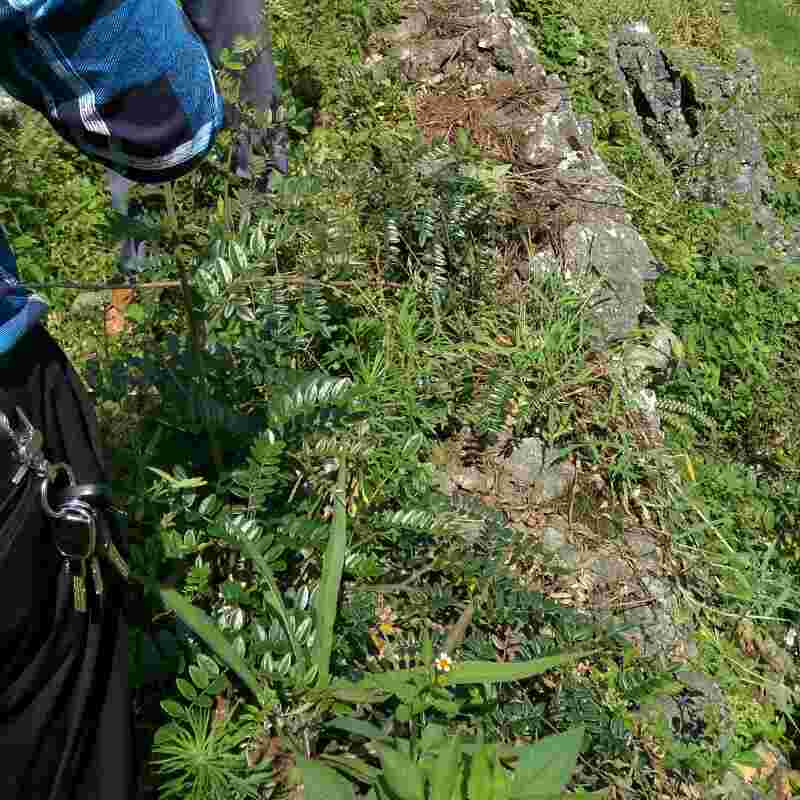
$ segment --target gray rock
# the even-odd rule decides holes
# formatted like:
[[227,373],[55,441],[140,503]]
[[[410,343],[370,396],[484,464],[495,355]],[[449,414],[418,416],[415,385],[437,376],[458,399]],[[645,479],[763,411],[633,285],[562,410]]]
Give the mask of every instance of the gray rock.
[[595,578],[604,583],[611,584],[618,584],[630,579],[633,575],[633,569],[627,562],[620,558],[606,557],[602,557],[594,560],[589,566],[589,570]]
[[0,87],[0,127],[9,128],[17,126],[20,122],[20,105],[17,100]]
[[400,62],[400,72],[406,79],[414,81],[429,81],[449,59],[453,58],[458,52],[462,43],[461,37],[454,37],[446,39],[439,39],[414,45],[403,44],[391,52]]
[[542,532],[541,546],[546,553],[555,553],[567,544],[566,538],[563,532],[557,528],[551,527],[546,527]]
[[[729,74],[716,65],[703,63],[700,52],[692,49],[660,48],[654,36],[642,22],[625,26],[609,39],[609,56],[633,121],[642,133],[657,157],[666,163],[673,162],[686,179],[685,195],[695,199],[721,205],[733,194],[745,195],[754,203],[760,203],[765,192],[771,190],[772,182],[766,165],[753,109],[759,86],[757,70],[749,50],[740,49],[735,70]],[[726,111],[722,105],[733,103]]]
[[402,20],[398,25],[384,31],[379,32],[378,35],[388,41],[398,43],[403,42],[407,40],[421,35],[426,32],[428,25],[428,16],[424,9],[413,13],[408,17]]
[[496,464],[499,469],[497,489],[513,497],[535,504],[551,501],[566,494],[574,478],[574,465],[569,461],[558,460],[558,450],[546,447],[536,436],[522,440],[509,457],[496,459]]
[[725,697],[719,685],[703,673],[692,671],[681,671],[676,674],[676,678],[686,689],[682,695],[672,696],[659,696],[641,709],[640,716],[647,719],[655,720],[662,716],[668,722],[671,733],[676,739],[680,737],[682,732],[692,736],[691,725],[695,722],[701,722],[704,727],[701,735],[710,739],[712,748],[725,749],[730,742],[733,731],[731,716]]
[[613,222],[595,223],[576,222],[567,229],[563,236],[567,269],[585,273],[590,271],[607,279],[608,289],[600,289],[592,305],[592,315],[597,327],[595,337],[603,344],[623,338],[638,325],[640,316],[644,306],[644,273],[655,259],[647,244],[638,232],[631,226]]
[[653,566],[657,564],[660,550],[658,545],[651,536],[641,531],[635,530],[626,530],[623,535],[623,540],[624,544],[637,558],[640,564],[647,566]]

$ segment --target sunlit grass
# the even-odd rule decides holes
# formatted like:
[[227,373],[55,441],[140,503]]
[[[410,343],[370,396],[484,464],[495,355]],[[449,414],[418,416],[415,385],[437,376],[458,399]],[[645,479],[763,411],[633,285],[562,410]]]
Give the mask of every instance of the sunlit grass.
[[771,46],[793,62],[796,69],[800,65],[800,6],[795,3],[788,3],[783,0],[759,0],[755,3],[750,0],[737,0],[735,9],[738,23],[743,32],[752,35],[762,35],[767,37]]

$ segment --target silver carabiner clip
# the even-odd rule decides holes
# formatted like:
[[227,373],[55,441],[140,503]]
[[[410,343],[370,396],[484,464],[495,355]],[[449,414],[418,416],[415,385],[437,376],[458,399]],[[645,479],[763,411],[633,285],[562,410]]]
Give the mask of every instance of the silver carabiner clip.
[[76,481],[74,473],[72,469],[68,464],[61,462],[54,464],[47,462],[47,473],[42,482],[41,487],[41,501],[43,509],[48,516],[54,519],[63,519],[65,514],[64,507],[58,510],[52,508],[50,504],[48,495],[51,483],[57,478],[60,473],[66,474],[70,486],[76,485]]

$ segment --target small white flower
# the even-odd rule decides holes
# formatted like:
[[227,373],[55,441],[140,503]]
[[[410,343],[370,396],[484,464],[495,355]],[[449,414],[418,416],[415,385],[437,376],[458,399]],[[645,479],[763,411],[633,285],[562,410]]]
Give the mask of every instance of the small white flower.
[[449,672],[452,667],[452,661],[447,653],[443,651],[439,656],[434,662],[434,666],[438,671],[443,672]]

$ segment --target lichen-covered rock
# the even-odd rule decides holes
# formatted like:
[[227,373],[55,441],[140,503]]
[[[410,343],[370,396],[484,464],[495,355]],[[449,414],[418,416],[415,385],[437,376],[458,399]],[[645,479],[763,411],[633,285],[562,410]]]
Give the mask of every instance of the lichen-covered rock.
[[633,121],[643,134],[657,157],[672,165],[676,176],[684,179],[686,197],[722,206],[733,194],[743,197],[753,204],[760,204],[773,185],[765,160],[755,117],[759,84],[757,70],[749,50],[740,49],[734,72],[726,72],[716,65],[702,62],[699,50],[660,47],[645,23],[639,22],[625,26],[609,39],[609,56]]
[[676,680],[684,686],[683,690],[674,696],[661,696],[643,707],[637,716],[655,721],[660,718],[664,718],[668,725],[669,732],[676,740],[690,743],[702,740],[710,741],[712,749],[725,749],[730,742],[733,732],[730,713],[723,693],[719,685],[703,673],[687,670],[676,673]]
[[564,234],[565,262],[567,270],[583,273],[591,271],[606,278],[609,288],[599,291],[596,301],[592,303],[593,309],[592,315],[598,325],[596,336],[599,342],[606,343],[623,338],[639,324],[639,318],[644,306],[644,290],[645,274],[656,260],[647,244],[634,227],[613,222],[596,223],[576,222],[568,228]]

